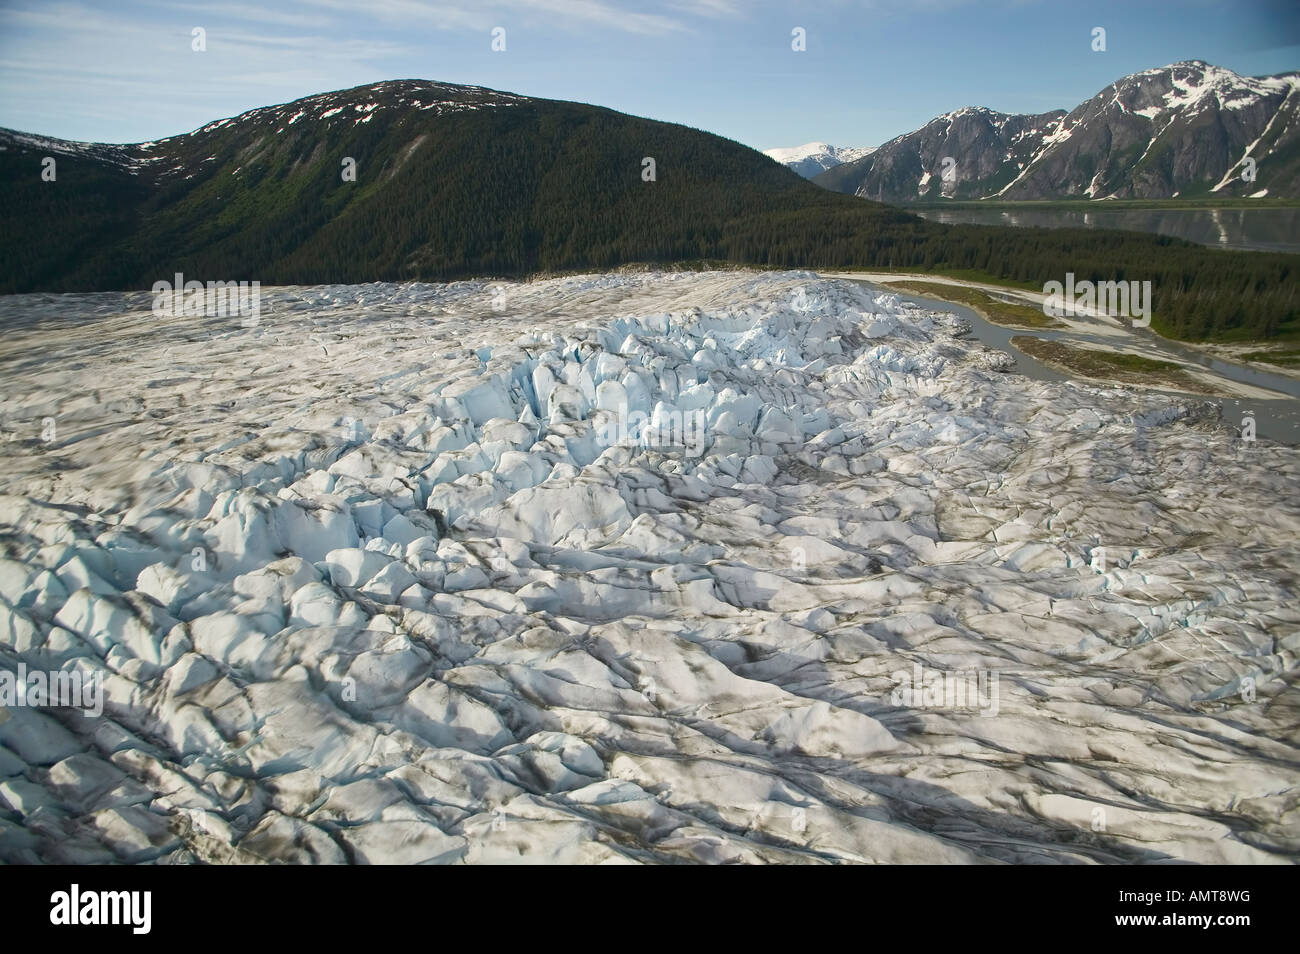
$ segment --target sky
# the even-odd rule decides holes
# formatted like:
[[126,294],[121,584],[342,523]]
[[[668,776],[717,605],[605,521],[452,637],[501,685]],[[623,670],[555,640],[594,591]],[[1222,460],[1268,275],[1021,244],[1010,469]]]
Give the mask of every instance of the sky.
[[[75,140],[134,143],[187,132],[217,118],[317,93],[391,79],[419,78],[484,86],[533,96],[581,101],[707,130],[761,149],[819,140],[840,146],[877,145],[961,106],[984,106],[1010,113],[1072,108],[1125,74],[1196,58],[1252,76],[1300,69],[1300,1],[1173,0],[1085,3],[1068,0],[429,0],[236,0],[215,3],[192,0],[0,0],[0,126]],[[1105,29],[1105,50],[1093,50],[1096,27]],[[503,29],[504,50],[493,50],[493,30]],[[795,30],[803,30],[805,49],[795,51]],[[205,49],[196,51],[195,29],[202,29]]]

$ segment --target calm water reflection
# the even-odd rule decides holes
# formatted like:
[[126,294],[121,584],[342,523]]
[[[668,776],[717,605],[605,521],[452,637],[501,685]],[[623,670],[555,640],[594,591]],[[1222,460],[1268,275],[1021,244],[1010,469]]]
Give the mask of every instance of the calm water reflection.
[[1170,209],[1166,210],[1113,209],[1083,210],[961,208],[914,210],[922,217],[945,224],[1009,225],[1023,227],[1124,229],[1159,233],[1210,246],[1233,249],[1291,252],[1300,252],[1300,208]]

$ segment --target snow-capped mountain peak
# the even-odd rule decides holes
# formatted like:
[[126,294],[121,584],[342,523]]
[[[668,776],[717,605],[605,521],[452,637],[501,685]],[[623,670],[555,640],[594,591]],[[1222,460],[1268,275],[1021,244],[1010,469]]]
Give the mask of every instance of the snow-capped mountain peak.
[[[827,187],[885,201],[909,201],[918,198],[1156,198],[1214,193],[1283,196],[1300,194],[1300,162],[1293,147],[1300,134],[1300,72],[1253,78],[1198,60],[1186,60],[1122,77],[1070,111],[1030,115],[1001,113],[986,107],[961,107],[883,145],[870,159],[818,180]],[[942,180],[941,165],[950,157],[953,174]]]
[[876,147],[836,147],[821,141],[814,141],[800,146],[775,148],[764,150],[765,154],[795,171],[806,178],[810,178],[828,169],[841,164],[854,161],[874,152]]

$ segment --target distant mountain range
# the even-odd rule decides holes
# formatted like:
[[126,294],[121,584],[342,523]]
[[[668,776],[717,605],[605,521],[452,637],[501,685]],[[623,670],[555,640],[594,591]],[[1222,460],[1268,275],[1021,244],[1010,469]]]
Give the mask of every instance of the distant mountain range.
[[825,171],[841,164],[851,162],[869,155],[875,151],[875,147],[836,147],[823,142],[813,142],[795,147],[766,149],[763,153],[783,164],[805,178],[811,178]]
[[[1235,330],[1263,336],[1289,331],[1300,321],[1294,293],[1295,256],[1220,253],[1154,235],[941,225],[877,203],[823,189],[751,148],[703,131],[588,105],[420,80],[398,80],[316,95],[208,123],[191,133],[134,145],[86,144],[0,129],[0,293],[149,289],[181,273],[187,283],[258,281],[268,285],[467,279],[569,271],[603,271],[630,263],[727,263],[809,269],[846,267],[961,270],[1017,282],[1108,279],[1124,271],[1152,282],[1155,328],[1189,337],[1225,335]],[[989,122],[990,136],[1036,141],[1035,122]],[[838,169],[898,158],[897,143]],[[1072,126],[1047,134],[1059,143],[1083,138]],[[1278,163],[1271,151],[1260,158],[1260,175]]]
[[1300,71],[1267,77],[1245,77],[1194,59],[1125,76],[1069,112],[1061,110],[1036,115],[1000,113],[983,107],[965,107],[938,117],[917,130],[885,143],[866,157],[836,165],[812,180],[828,189],[892,203],[945,199],[1078,199],[1240,196],[1300,197]]

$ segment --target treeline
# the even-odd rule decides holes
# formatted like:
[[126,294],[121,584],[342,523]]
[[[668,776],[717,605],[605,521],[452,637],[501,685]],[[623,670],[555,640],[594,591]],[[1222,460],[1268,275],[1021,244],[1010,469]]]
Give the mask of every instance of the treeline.
[[[699,259],[795,268],[967,269],[1032,285],[1065,278],[1151,281],[1157,328],[1182,338],[1268,337],[1298,329],[1297,275],[1300,256],[1218,251],[1141,233],[940,225],[861,199],[827,192],[752,150],[709,134],[587,106],[534,100],[518,106],[482,108],[440,117],[392,105],[362,124],[242,122],[179,140],[139,174],[84,158],[61,160],[58,184],[40,182],[37,154],[10,146],[0,154],[0,205],[5,211],[0,292],[147,288],[177,271],[201,280],[257,280],[269,284],[456,279]],[[343,158],[356,160],[356,182],[342,181]],[[646,157],[654,159],[654,181],[642,178]]]

